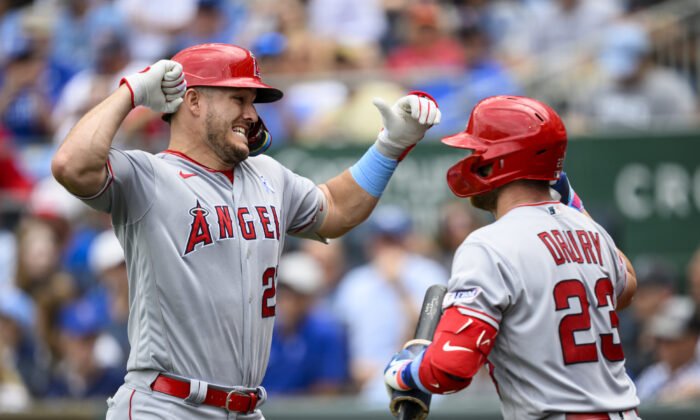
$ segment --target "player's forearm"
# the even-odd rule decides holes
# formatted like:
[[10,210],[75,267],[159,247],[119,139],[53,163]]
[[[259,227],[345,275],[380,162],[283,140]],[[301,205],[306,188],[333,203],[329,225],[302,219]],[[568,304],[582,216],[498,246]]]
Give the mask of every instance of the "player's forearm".
[[377,204],[379,198],[371,195],[364,189],[357,184],[348,170],[347,170],[318,187],[326,194],[328,206],[328,211],[323,224],[317,233],[328,238],[334,238],[342,235],[365,220]]
[[632,301],[637,288],[636,274],[633,267],[631,263],[624,253],[618,249],[618,253],[625,263],[627,272],[627,281],[625,287],[622,294],[618,296],[616,308],[617,311],[624,309],[630,305]]
[[79,120],[66,137],[52,160],[52,172],[57,181],[74,194],[82,196],[89,196],[97,193],[104,184],[107,176],[106,164],[111,144],[121,123],[132,108],[131,103],[131,94],[128,88],[122,85],[119,89],[91,110]]

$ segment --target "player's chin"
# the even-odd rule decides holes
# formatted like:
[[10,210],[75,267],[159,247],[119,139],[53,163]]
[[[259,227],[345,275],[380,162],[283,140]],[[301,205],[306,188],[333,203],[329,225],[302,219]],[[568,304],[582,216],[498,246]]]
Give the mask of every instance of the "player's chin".
[[248,158],[250,152],[247,139],[241,137],[241,136],[234,134],[233,139],[230,144],[229,153],[235,160],[239,162]]
[[220,151],[217,153],[222,160],[228,164],[232,166],[248,158],[249,154],[249,150],[247,144],[240,144],[236,142],[227,144],[220,148]]
[[232,152],[233,156],[234,159],[238,162],[240,162],[248,158],[250,153],[248,146],[247,145],[235,145]]

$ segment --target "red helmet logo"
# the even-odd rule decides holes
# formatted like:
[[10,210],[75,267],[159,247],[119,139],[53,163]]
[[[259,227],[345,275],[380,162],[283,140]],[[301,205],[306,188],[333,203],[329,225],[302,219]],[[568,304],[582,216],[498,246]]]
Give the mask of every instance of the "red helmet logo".
[[443,138],[442,142],[450,146],[470,150],[470,154],[447,171],[447,182],[454,194],[463,198],[484,193],[517,179],[554,180],[559,178],[563,167],[567,141],[566,131],[560,118],[550,107],[534,99],[514,96],[494,96],[480,101],[472,111],[466,130],[460,133]]
[[260,72],[257,60],[253,53],[249,51],[251,59],[253,60],[254,69],[254,73],[256,77],[260,78]]

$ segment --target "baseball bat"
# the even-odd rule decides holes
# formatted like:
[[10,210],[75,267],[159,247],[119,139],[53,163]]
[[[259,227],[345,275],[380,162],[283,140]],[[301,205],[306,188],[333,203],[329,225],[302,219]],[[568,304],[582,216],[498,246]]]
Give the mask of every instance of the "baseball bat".
[[[446,286],[436,284],[429,287],[426,292],[417,324],[413,339],[406,344],[405,348],[410,349],[416,354],[429,345],[432,340],[434,333],[442,314],[442,303],[447,290]],[[422,420],[426,418],[429,412],[431,394],[427,394],[417,389],[413,389],[406,391],[393,391],[390,406],[393,415],[399,420]]]

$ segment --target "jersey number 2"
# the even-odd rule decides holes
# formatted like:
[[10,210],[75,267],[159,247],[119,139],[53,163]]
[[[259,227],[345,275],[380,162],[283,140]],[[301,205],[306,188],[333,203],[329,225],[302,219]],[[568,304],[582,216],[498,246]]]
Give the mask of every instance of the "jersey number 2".
[[[581,308],[581,312],[564,316],[559,324],[559,335],[565,364],[592,362],[598,361],[597,342],[577,344],[574,337],[575,331],[585,331],[591,329],[590,306],[584,285],[580,280],[572,279],[559,282],[554,289],[554,297],[557,310],[569,309],[569,298],[574,297],[578,298]],[[613,285],[609,278],[599,278],[595,286],[596,310],[608,312],[611,330],[618,328],[619,320],[612,303],[613,295]],[[604,357],[610,361],[620,361],[624,359],[622,344],[614,344],[612,330],[608,333],[600,334],[601,350]]]
[[262,299],[262,318],[270,317],[275,315],[275,305],[269,305],[269,299],[275,297],[276,292],[275,281],[276,270],[275,267],[268,267],[264,272],[262,278],[262,284],[264,289]]

